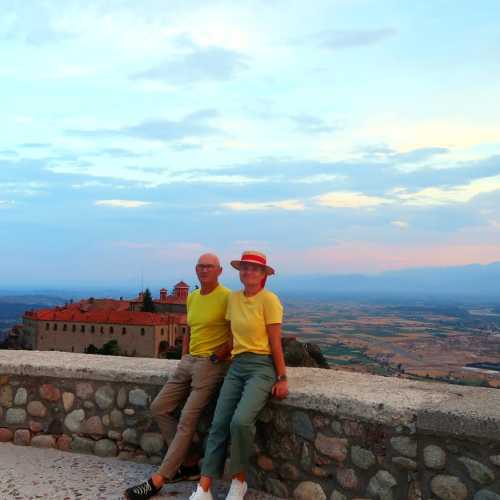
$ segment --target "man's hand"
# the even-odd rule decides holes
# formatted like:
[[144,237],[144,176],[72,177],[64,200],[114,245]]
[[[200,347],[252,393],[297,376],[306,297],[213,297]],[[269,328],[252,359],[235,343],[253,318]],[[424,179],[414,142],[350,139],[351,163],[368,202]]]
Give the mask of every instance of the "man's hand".
[[277,381],[273,386],[272,391],[272,395],[277,399],[283,399],[287,397],[289,391],[288,390],[288,381],[286,380],[280,380],[282,381]]

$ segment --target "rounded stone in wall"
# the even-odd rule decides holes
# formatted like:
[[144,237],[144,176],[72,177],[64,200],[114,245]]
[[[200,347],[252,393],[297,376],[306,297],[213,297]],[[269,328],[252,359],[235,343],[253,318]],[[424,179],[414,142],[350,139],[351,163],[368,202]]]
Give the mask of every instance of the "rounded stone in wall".
[[94,391],[92,384],[88,382],[78,382],[75,387],[76,391],[76,396],[81,399],[84,400],[88,399],[93,395]]
[[117,455],[117,447],[114,441],[107,439],[102,439],[97,441],[95,445],[94,451],[95,455],[102,457],[113,457]]
[[85,418],[85,413],[83,409],[76,409],[71,412],[65,417],[64,424],[67,428],[67,429],[73,433],[79,432],[81,428],[82,423]]
[[31,438],[31,432],[27,429],[19,429],[15,431],[13,440],[14,444],[23,446],[27,446],[30,444]]
[[340,468],[340,467],[336,469],[336,476],[337,480],[341,486],[345,489],[349,490],[353,490],[357,488],[358,484],[358,479],[355,471],[351,468]]
[[299,484],[294,491],[293,496],[294,500],[326,500],[326,495],[320,485],[311,481],[304,481]]
[[474,494],[473,500],[500,500],[500,495],[490,490],[485,489],[481,489]]
[[348,500],[346,496],[337,490],[334,490],[331,495],[330,498],[330,500]]
[[97,405],[101,410],[105,410],[110,408],[114,405],[115,395],[115,390],[110,385],[106,385],[100,387],[95,393],[95,401]]
[[434,495],[435,495],[441,500],[465,500],[467,497],[467,487],[462,483],[458,477],[447,475],[443,475],[439,474],[432,478],[431,483],[431,489]]
[[14,405],[17,406],[22,406],[26,404],[27,402],[28,395],[27,390],[23,387],[21,387],[17,389],[16,394],[14,400]]
[[46,417],[48,412],[46,406],[40,401],[31,401],[27,406],[27,410],[30,415],[35,417],[42,418]]
[[128,397],[128,393],[125,387],[120,387],[118,391],[116,403],[118,407],[118,408],[123,409],[127,404]]
[[131,405],[142,407],[147,407],[149,403],[149,397],[147,393],[142,389],[134,389],[129,392],[128,398]]
[[416,458],[417,454],[417,444],[415,440],[409,437],[405,436],[392,437],[390,441],[392,447],[400,454],[410,458]]
[[37,435],[39,436],[34,436],[31,441],[31,445],[35,447],[44,448],[56,448],[56,440],[54,436],[50,435]]
[[298,435],[303,438],[307,440],[314,440],[314,431],[313,426],[308,414],[305,412],[299,411],[293,412],[292,419],[293,431]]
[[437,470],[445,468],[446,463],[446,452],[440,447],[436,445],[429,445],[424,448],[424,463],[426,467]]
[[351,458],[354,464],[355,465],[360,468],[366,470],[373,466],[375,463],[375,455],[369,450],[356,445],[351,448]]
[[48,401],[55,402],[59,400],[61,396],[60,390],[52,384],[42,384],[39,388],[39,392],[41,397],[46,400]]
[[490,483],[495,480],[495,476],[493,472],[490,468],[483,464],[475,460],[471,459],[467,457],[460,457],[458,460],[463,463],[466,468],[469,475],[473,480],[482,485]]
[[13,394],[12,387],[9,385],[3,385],[1,386],[0,387],[0,406],[2,406],[6,408],[10,408],[12,406],[13,400]]
[[408,471],[416,471],[417,469],[417,463],[413,460],[406,457],[393,457],[392,459],[392,463]]
[[70,411],[73,406],[75,398],[74,394],[70,392],[64,392],[62,396],[64,410],[66,412]]
[[495,465],[500,467],[500,455],[493,455],[489,457],[490,461]]
[[139,439],[137,430],[132,428],[126,428],[122,434],[122,435],[124,442],[137,445],[139,444]]
[[113,427],[121,429],[125,426],[125,423],[123,413],[119,410],[115,409],[113,410],[112,410],[109,417],[110,421],[110,425]]
[[368,493],[376,498],[392,498],[391,490],[397,483],[394,477],[387,471],[383,470],[379,470],[370,480],[367,488]]
[[82,437],[78,436],[73,436],[70,447],[71,447],[71,450],[80,453],[88,453],[93,454],[95,446],[95,441],[89,438]]
[[289,494],[288,489],[285,484],[277,479],[273,478],[268,478],[264,480],[265,486],[265,490],[269,493],[275,496],[283,498],[288,498]]
[[13,437],[13,431],[7,428],[0,428],[0,442],[8,442],[12,441]]
[[25,410],[21,408],[10,408],[6,411],[6,415],[5,417],[6,423],[12,425],[16,425],[24,423],[26,419],[27,414]]
[[140,441],[140,445],[147,455],[156,455],[160,453],[164,447],[164,440],[162,434],[158,433],[144,433],[141,437]]

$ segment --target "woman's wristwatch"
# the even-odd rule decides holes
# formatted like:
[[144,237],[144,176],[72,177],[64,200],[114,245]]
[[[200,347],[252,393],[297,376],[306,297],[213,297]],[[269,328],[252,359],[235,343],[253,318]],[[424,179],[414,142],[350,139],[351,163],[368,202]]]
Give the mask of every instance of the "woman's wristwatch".
[[279,382],[280,381],[286,381],[287,379],[287,378],[286,374],[281,375],[277,376],[276,380]]

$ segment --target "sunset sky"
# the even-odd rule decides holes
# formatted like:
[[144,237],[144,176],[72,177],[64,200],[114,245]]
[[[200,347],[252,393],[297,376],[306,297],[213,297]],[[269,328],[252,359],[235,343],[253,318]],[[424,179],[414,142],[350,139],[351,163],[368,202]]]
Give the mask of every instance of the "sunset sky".
[[415,1],[388,0],[238,1],[91,0],[3,1],[0,21],[1,140],[0,147],[0,285],[125,284],[182,278],[202,251],[217,251],[225,265],[247,248],[264,251],[278,271],[286,275],[316,273],[368,273],[422,266],[445,266],[500,261],[500,1],[439,0]]

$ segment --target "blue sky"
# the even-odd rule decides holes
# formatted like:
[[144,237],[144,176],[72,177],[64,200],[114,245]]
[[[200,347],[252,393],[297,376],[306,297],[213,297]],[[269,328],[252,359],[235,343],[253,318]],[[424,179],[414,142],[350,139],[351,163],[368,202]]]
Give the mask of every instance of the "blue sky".
[[2,110],[0,153],[0,277],[4,285],[136,284],[142,272],[145,281],[172,280],[190,273],[195,258],[203,251],[216,251],[225,263],[249,247],[264,251],[282,274],[373,272],[411,267],[457,265],[500,261],[500,3],[496,1],[371,1],[367,0],[289,1],[159,1],[3,1],[0,22]]

